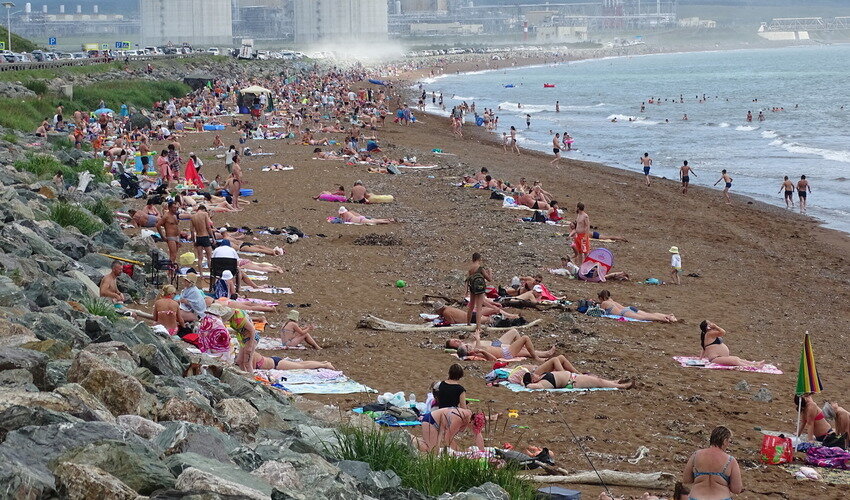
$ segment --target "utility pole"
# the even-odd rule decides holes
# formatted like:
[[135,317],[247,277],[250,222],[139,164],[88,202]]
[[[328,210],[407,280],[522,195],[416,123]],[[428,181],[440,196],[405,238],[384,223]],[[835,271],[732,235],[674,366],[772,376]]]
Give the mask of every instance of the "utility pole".
[[7,8],[7,37],[8,37],[6,50],[11,52],[12,48],[11,43],[11,36],[10,15],[11,7],[15,7],[15,4],[12,2],[6,1],[1,4]]

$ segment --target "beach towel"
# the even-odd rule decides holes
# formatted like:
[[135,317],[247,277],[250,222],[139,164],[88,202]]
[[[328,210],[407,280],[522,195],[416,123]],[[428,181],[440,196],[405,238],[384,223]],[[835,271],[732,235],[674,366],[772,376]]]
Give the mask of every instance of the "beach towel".
[[248,286],[242,286],[240,291],[255,292],[274,294],[295,294],[290,288],[274,287],[264,288],[259,288]]
[[533,209],[524,205],[517,204],[514,198],[509,196],[505,196],[502,207],[504,208],[513,209],[526,210],[533,211]]
[[261,350],[269,351],[278,350],[304,350],[307,348],[304,346],[284,346],[281,342],[279,338],[261,337],[260,341],[257,344],[256,349]]
[[[484,356],[474,355],[470,355],[462,358],[455,353],[453,356],[458,359],[461,359],[465,361],[488,361]],[[526,357],[515,357],[510,359],[500,358],[495,361],[507,363],[521,362],[526,360]]]
[[503,386],[509,389],[513,392],[563,392],[578,393],[604,391],[614,391],[619,390],[616,388],[575,388],[571,389],[567,388],[553,389],[530,389],[522,385],[511,383],[503,380],[499,385]]
[[344,222],[341,218],[332,216],[327,218],[327,222],[334,224],[356,225],[367,225],[363,223]]
[[268,166],[261,168],[262,173],[263,172],[276,171],[289,171],[294,170],[294,167],[289,166],[273,168]]
[[342,394],[365,393],[377,393],[377,391],[365,385],[356,382],[352,380],[348,380],[344,382],[297,384],[291,384],[284,382],[274,385],[280,387],[294,394]]
[[347,202],[347,197],[343,195],[337,195],[325,193],[318,196],[318,200],[322,201],[335,202]]
[[734,366],[722,365],[711,363],[706,359],[697,357],[679,356],[674,356],[673,359],[680,363],[681,367],[691,367],[721,370],[732,370],[748,372],[752,372],[770,374],[783,374],[782,371],[773,365],[767,364],[761,368]]
[[[822,468],[818,467],[815,470],[820,477],[820,480],[828,484],[841,485],[850,485],[850,470],[845,470],[829,468]],[[781,467],[793,475],[797,476],[803,466],[801,465],[788,464]]]
[[398,165],[397,168],[416,169],[431,169],[436,168],[440,165],[436,164],[431,164],[433,165],[417,165],[413,166],[407,165]]
[[631,318],[623,316],[608,314],[601,316],[603,317],[616,320],[618,321],[629,322],[649,322],[651,321]]
[[249,303],[270,306],[274,307],[280,304],[274,301],[267,300],[255,298],[249,298],[241,297],[233,301],[238,309],[238,303],[242,302],[243,303]]
[[[417,426],[421,425],[421,421],[401,421],[394,419],[384,419],[383,416],[384,412],[371,412],[371,415],[376,422],[382,426],[399,427]],[[352,412],[359,414],[365,414],[362,407],[352,409]]]
[[255,370],[255,375],[258,375],[273,383],[284,382],[290,385],[299,384],[315,384],[345,382],[349,380],[341,371],[325,369],[295,369],[293,370]]
[[185,182],[190,183],[195,186],[199,188],[204,188],[205,186],[196,168],[194,161],[190,158],[186,163],[185,172]]
[[257,256],[262,257],[267,255],[265,254],[254,252],[249,252],[238,250],[239,255],[244,256]]

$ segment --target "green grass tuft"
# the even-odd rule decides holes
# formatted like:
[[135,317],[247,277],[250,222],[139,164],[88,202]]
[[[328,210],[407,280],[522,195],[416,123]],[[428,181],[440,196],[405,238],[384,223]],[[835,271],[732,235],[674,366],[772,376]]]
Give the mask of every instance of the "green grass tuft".
[[518,468],[513,466],[499,467],[485,461],[442,455],[420,454],[413,450],[395,434],[373,429],[346,428],[337,433],[338,447],[330,451],[340,459],[363,461],[370,464],[373,470],[393,470],[401,478],[403,486],[415,489],[428,495],[438,496],[444,493],[456,493],[489,482],[499,485],[510,494],[510,498],[521,500],[536,498],[536,491],[533,484],[520,476]]
[[104,317],[111,321],[115,321],[120,318],[119,314],[117,313],[113,304],[107,300],[99,297],[85,296],[79,302],[92,315]]
[[15,134],[11,133],[5,133],[7,134],[3,134],[2,139],[3,140],[12,144],[17,144],[18,140],[18,138]]
[[44,180],[52,178],[57,171],[61,171],[66,182],[76,184],[79,180],[78,175],[85,171],[89,171],[92,175],[95,182],[110,182],[110,177],[104,168],[102,160],[94,159],[88,159],[81,161],[75,166],[65,165],[59,162],[54,156],[36,153],[28,155],[26,160],[20,161],[15,163],[15,167],[19,170],[29,172],[34,174],[40,179]]
[[43,95],[47,93],[48,89],[47,83],[43,81],[37,80],[29,80],[31,81],[24,82],[23,86],[30,90],[39,95]]
[[102,197],[95,202],[86,204],[85,207],[90,212],[96,216],[106,224],[111,225],[114,221],[114,216],[113,207],[105,200]]
[[93,217],[88,213],[79,207],[65,202],[59,202],[51,205],[48,216],[48,218],[63,227],[76,227],[83,235],[91,235],[103,229],[104,225],[100,220]]

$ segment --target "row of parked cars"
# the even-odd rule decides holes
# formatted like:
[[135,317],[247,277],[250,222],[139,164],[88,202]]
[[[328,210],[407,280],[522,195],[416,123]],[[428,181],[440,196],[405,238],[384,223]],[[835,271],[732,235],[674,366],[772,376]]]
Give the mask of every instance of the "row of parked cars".
[[[74,52],[56,52],[41,50],[35,50],[30,53],[22,52],[0,51],[0,63],[13,63],[42,62],[96,58],[121,60],[128,57],[145,56],[204,54],[217,56],[222,55],[237,56],[241,55],[239,49],[227,49],[221,50],[217,47],[203,48],[194,48],[187,46],[175,46],[157,47],[151,46],[145,48],[125,50],[112,49],[108,50],[93,50]],[[264,60],[276,59],[281,60],[291,60],[305,58],[304,54],[299,52],[283,51],[255,50],[248,58]]]

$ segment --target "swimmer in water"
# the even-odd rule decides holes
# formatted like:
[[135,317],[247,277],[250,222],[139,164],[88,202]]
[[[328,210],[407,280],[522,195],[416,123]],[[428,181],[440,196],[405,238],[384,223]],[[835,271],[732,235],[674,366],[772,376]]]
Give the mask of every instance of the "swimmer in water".
[[789,176],[784,176],[784,180],[780,188],[779,193],[782,193],[784,189],[784,199],[786,204],[786,208],[790,209],[794,208],[794,203],[793,199],[794,191],[795,187],[793,182],[789,180]]
[[805,175],[801,175],[801,179],[797,183],[797,188],[799,200],[800,213],[805,215],[807,206],[807,193],[811,193],[811,188],[808,180],[807,180]]
[[747,112],[746,121],[748,122],[752,122],[753,120],[753,116],[751,111],[749,111]]
[[682,193],[683,195],[687,194],[689,185],[690,178],[690,174],[696,176],[694,170],[688,164],[688,160],[685,160],[679,170],[681,182],[682,182]]
[[649,156],[648,152],[643,155],[640,159],[640,163],[642,164],[645,177],[646,186],[649,187],[650,185],[650,171],[652,166],[653,160]]
[[725,182],[725,186],[723,190],[723,195],[727,205],[732,205],[731,197],[729,193],[730,187],[731,189],[733,179],[727,173],[726,169],[723,169],[721,178],[713,185],[715,186],[721,182]]
[[685,113],[682,119],[684,121],[688,121],[689,119],[688,120],[688,115],[686,114]]

